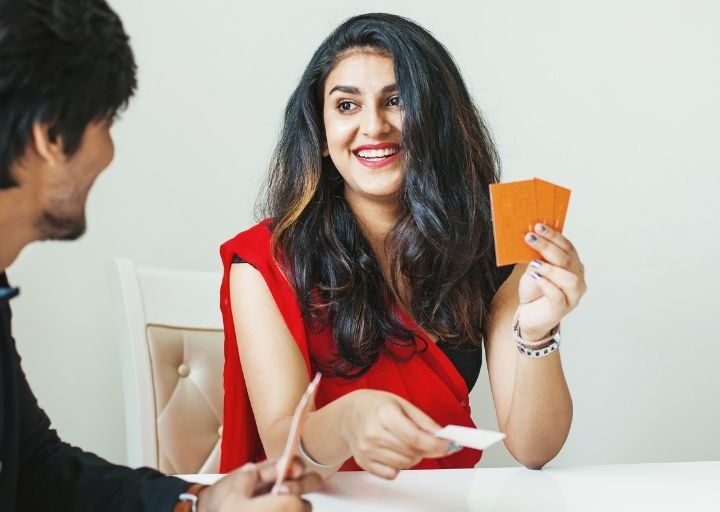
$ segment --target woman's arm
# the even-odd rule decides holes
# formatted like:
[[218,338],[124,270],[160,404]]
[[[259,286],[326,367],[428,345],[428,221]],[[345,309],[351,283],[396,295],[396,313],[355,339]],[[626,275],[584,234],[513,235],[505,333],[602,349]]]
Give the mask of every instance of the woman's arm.
[[[259,434],[268,458],[276,458],[282,454],[294,410],[309,382],[308,374],[304,360],[261,274],[249,264],[233,264],[230,273],[230,293],[234,325],[242,369]],[[332,466],[320,472],[324,478],[335,472],[350,455],[349,448],[337,431],[337,423],[344,413],[343,404],[339,401],[309,415],[303,434],[303,441],[307,448],[317,460]],[[316,438],[316,432],[327,432],[320,443]]]
[[540,358],[529,358],[520,354],[512,334],[512,324],[515,313],[519,312],[522,337],[529,340],[541,339],[571,310],[576,306],[585,291],[584,270],[571,244],[561,235],[546,228],[545,232],[537,230],[536,241],[528,243],[538,250],[544,258],[539,267],[527,267],[518,265],[497,293],[492,304],[486,340],[486,353],[491,388],[500,430],[507,434],[505,443],[511,454],[521,463],[529,468],[538,469],[554,458],[562,447],[568,435],[572,419],[572,401],[562,368],[559,350]]
[[[381,477],[394,478],[399,470],[414,466],[422,457],[440,457],[448,454],[448,442],[436,438],[430,433],[441,427],[405,400],[388,393],[370,390],[360,390],[346,395],[309,414],[302,433],[303,444],[312,458],[329,467],[320,467],[307,458],[307,466],[325,478],[332,474],[352,455],[360,466]],[[302,356],[261,274],[249,264],[233,264],[230,273],[230,293],[234,325],[243,373],[260,437],[268,457],[277,457],[282,453],[294,410],[309,382],[308,372]]]

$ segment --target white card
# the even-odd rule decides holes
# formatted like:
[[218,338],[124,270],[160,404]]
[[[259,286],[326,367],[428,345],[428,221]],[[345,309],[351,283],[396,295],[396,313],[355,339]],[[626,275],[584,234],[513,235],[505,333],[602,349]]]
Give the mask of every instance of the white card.
[[436,437],[453,441],[462,446],[479,450],[483,450],[505,438],[505,434],[498,432],[478,429],[454,425],[447,425],[435,434]]

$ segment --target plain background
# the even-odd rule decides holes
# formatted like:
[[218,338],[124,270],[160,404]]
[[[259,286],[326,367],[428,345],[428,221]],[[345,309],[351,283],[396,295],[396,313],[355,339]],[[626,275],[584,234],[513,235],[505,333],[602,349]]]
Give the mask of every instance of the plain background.
[[[138,60],[140,89],[129,110],[114,129],[118,157],[97,183],[88,205],[89,231],[78,243],[43,243],[27,248],[8,273],[23,293],[15,302],[14,328],[26,371],[40,401],[65,439],[116,461],[125,461],[125,447],[119,347],[115,336],[107,276],[111,257],[124,254],[141,264],[192,270],[219,270],[218,244],[253,223],[253,203],[275,143],[285,102],[316,46],[339,22],[356,13],[382,11],[405,15],[425,26],[451,51],[494,134],[502,157],[505,181],[539,176],[573,189],[566,230],[587,266],[589,290],[579,309],[563,322],[563,362],[574,399],[575,416],[570,438],[553,465],[720,459],[720,339],[717,321],[720,250],[720,159],[718,148],[720,109],[720,4],[712,0],[578,2],[573,0],[446,2],[335,2],[115,0],[113,4],[125,22]],[[475,418],[481,427],[496,428],[485,371],[471,394]],[[481,466],[505,465],[514,463],[502,446],[488,451]]]

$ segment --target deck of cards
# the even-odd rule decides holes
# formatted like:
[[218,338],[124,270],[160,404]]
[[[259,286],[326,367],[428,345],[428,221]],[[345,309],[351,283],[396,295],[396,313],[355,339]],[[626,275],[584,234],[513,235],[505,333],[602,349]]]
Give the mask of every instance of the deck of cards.
[[570,197],[570,190],[537,178],[530,180],[494,184],[490,184],[490,194],[493,223],[493,232],[495,241],[496,263],[500,266],[516,263],[528,263],[532,260],[539,258],[539,254],[525,243],[524,236],[531,231],[536,223],[542,223],[556,231],[562,232]]

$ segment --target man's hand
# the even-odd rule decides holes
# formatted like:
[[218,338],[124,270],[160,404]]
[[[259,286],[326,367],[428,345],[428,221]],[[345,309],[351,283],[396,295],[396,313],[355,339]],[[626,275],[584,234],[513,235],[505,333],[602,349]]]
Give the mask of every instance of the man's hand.
[[306,473],[300,459],[295,459],[290,467],[288,478],[281,487],[282,495],[267,495],[277,478],[277,465],[275,461],[268,461],[258,464],[248,464],[228,474],[213,485],[202,490],[198,496],[198,512],[209,512],[306,512],[311,510],[310,503],[301,499],[299,495],[319,489],[323,482],[318,475]]

